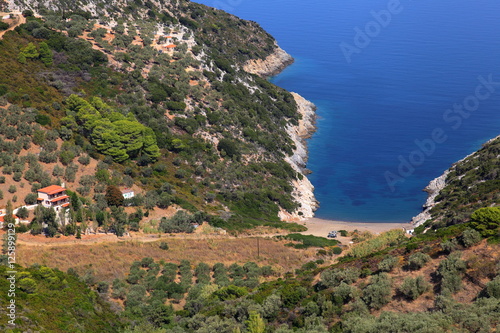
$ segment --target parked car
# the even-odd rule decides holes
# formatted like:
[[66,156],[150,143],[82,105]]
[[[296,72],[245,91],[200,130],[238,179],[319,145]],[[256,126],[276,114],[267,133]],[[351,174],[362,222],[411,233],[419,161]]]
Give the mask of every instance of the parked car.
[[327,237],[330,238],[336,238],[337,236],[337,231],[330,231]]

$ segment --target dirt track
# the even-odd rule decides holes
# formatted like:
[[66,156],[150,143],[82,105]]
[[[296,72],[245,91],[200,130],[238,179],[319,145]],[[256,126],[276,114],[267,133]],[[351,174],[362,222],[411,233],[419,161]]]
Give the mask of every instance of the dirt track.
[[12,20],[5,20],[7,21],[4,21],[10,24],[14,23],[8,29],[0,32],[0,39],[2,39],[4,34],[9,31],[11,31],[15,29],[18,26],[22,24],[26,23],[26,18],[20,13],[6,13],[0,12],[0,17],[2,17],[5,15],[12,14],[16,15],[16,18]]

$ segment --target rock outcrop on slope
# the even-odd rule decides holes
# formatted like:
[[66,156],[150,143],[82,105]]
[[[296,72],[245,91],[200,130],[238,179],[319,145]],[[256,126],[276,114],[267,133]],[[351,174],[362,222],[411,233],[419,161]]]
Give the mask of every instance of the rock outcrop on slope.
[[249,60],[244,64],[243,69],[247,72],[258,75],[262,77],[268,77],[276,75],[280,73],[281,71],[294,62],[294,58],[278,46],[276,44],[276,50],[265,59]]
[[436,204],[435,200],[438,195],[442,189],[446,186],[446,179],[450,171],[451,170],[446,170],[442,175],[434,179],[425,187],[424,191],[428,193],[428,197],[425,204],[423,206],[424,210],[419,214],[412,219],[411,223],[416,227],[420,226],[428,220],[431,219],[431,215],[430,211]]

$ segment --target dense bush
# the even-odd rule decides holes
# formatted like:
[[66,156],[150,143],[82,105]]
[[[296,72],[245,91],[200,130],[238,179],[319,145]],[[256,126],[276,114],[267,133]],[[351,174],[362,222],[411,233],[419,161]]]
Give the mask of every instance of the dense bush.
[[185,232],[189,233],[193,232],[194,228],[193,224],[195,221],[194,216],[188,214],[184,211],[178,211],[174,216],[168,219],[163,217],[159,225],[159,229],[163,232],[170,233],[174,233]]
[[399,261],[400,260],[396,257],[390,256],[386,256],[378,265],[378,269],[381,271],[386,272],[390,272],[398,265]]
[[414,300],[424,293],[430,288],[430,284],[426,282],[422,276],[417,276],[419,277],[413,278],[409,277],[405,279],[399,289],[402,294],[409,299]]
[[449,255],[445,260],[441,261],[436,273],[441,281],[441,289],[448,292],[455,293],[460,290],[462,283],[462,276],[465,271],[466,267],[466,263],[461,259],[461,252],[454,252]]
[[379,309],[390,301],[391,291],[391,282],[390,278],[387,273],[380,273],[382,274],[374,275],[371,277],[369,285],[363,289],[363,294],[362,298],[368,307],[376,309]]
[[420,253],[422,252],[417,252],[409,256],[408,263],[408,267],[412,270],[418,270],[422,268],[425,264],[431,260],[431,258],[428,254]]

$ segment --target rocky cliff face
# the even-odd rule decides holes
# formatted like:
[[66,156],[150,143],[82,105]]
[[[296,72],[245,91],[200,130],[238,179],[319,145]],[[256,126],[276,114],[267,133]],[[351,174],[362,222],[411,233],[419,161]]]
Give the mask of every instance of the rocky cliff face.
[[287,127],[287,131],[294,143],[296,147],[292,156],[288,156],[286,160],[292,167],[296,171],[303,175],[303,178],[293,182],[294,190],[292,194],[295,200],[301,204],[301,207],[295,212],[291,214],[281,210],[280,215],[281,220],[294,221],[299,221],[314,216],[314,211],[318,208],[319,204],[314,195],[314,187],[305,175],[307,170],[305,168],[308,156],[307,146],[305,140],[311,136],[315,129],[314,125],[316,117],[315,111],[317,107],[312,103],[296,93],[292,94],[298,106],[298,112],[303,116],[299,122],[298,126],[291,126]]
[[412,219],[411,223],[416,227],[417,227],[426,222],[427,220],[431,219],[431,215],[430,210],[436,205],[435,199],[439,194],[442,189],[446,186],[446,179],[450,171],[451,170],[446,170],[443,175],[436,178],[429,183],[424,190],[428,193],[428,197],[425,204],[423,206],[424,210],[419,214]]
[[293,63],[294,61],[293,57],[287,53],[282,49],[276,45],[276,51],[270,55],[266,59],[250,60],[244,64],[243,69],[247,72],[258,75],[262,77],[268,77],[276,75],[289,65]]

